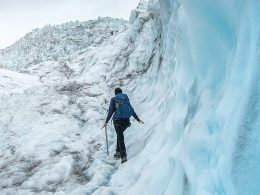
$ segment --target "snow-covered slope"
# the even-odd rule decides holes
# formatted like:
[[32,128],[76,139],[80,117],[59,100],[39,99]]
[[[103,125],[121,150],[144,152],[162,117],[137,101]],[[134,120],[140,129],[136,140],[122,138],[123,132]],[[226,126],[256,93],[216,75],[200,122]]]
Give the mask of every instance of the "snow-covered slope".
[[[260,171],[258,164],[260,160],[259,119],[259,71],[260,3],[256,1],[235,0],[227,1],[221,0],[217,2],[208,1],[150,0],[148,4],[142,1],[136,10],[131,13],[129,25],[121,24],[122,31],[93,46],[79,49],[70,54],[69,58],[61,58],[38,62],[32,65],[14,66],[10,63],[9,68],[18,70],[24,73],[17,73],[5,70],[0,70],[0,170],[0,186],[1,194],[84,194],[107,195],[121,194],[138,195],[182,194],[255,195],[260,194],[259,181]],[[146,124],[142,126],[133,120],[132,125],[125,133],[129,161],[122,165],[111,157],[106,157],[104,131],[99,130],[105,118],[109,101],[116,86],[121,86],[129,96],[136,111]],[[108,132],[110,151],[115,150],[115,134],[113,128],[109,127]],[[3,62],[10,62],[14,59],[7,57]]]
[[[108,184],[111,177],[121,164],[110,158],[106,157],[104,134],[100,129],[105,117],[109,101],[113,94],[114,87],[120,85],[129,87],[124,88],[134,102],[134,98],[143,98],[139,95],[133,96],[132,92],[145,80],[144,74],[148,71],[155,55],[154,41],[158,36],[150,27],[156,21],[147,13],[141,14],[142,10],[138,9],[140,16],[126,29],[122,32],[114,35],[106,41],[75,52],[65,59],[51,60],[17,68],[21,73],[14,73],[1,69],[1,86],[5,92],[0,95],[1,106],[0,110],[1,150],[0,154],[1,158],[0,188],[2,194],[14,193],[19,194],[45,194],[49,193],[72,194],[91,194],[101,187]],[[115,134],[113,129],[109,129],[109,139],[110,151],[114,151],[115,143]],[[137,132],[136,124],[132,124],[133,133]],[[129,158],[139,151],[132,150],[133,154],[129,153]],[[136,111],[140,113],[141,108],[136,107]],[[145,136],[143,131],[139,131],[140,135]],[[159,41],[155,41],[157,46]],[[12,57],[8,61],[13,61]],[[11,86],[19,85],[15,88]],[[128,135],[130,144],[130,135]]]
[[110,37],[115,35],[125,30],[127,26],[127,21],[120,19],[115,19],[107,17],[108,18],[100,18],[97,20],[92,20],[85,22],[70,22],[60,25],[52,26],[48,25],[41,29],[36,29],[26,35],[18,41],[13,45],[7,48],[0,51],[0,67],[18,70],[44,62],[49,61],[57,61],[61,59],[68,58],[73,54],[78,51],[85,49],[91,46],[94,47],[98,46]]

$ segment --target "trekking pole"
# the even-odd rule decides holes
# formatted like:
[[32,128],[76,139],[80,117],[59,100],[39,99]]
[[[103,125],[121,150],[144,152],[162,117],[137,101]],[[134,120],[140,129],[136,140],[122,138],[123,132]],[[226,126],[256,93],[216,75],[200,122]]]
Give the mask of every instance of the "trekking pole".
[[105,127],[105,132],[106,140],[107,152],[108,157],[109,155],[108,143],[107,132],[107,127]]

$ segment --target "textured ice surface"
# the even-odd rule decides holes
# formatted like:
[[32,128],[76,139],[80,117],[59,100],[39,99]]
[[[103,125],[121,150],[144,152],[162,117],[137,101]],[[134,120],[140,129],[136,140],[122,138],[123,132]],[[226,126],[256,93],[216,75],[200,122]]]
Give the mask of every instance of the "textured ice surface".
[[[68,57],[64,57],[64,50],[60,50],[60,44],[52,42],[52,38],[46,42],[46,49],[51,45],[58,49],[58,58],[51,57],[47,50],[38,49],[27,59],[18,57],[20,65],[16,64],[15,58],[6,56],[0,60],[0,66],[18,70],[20,73],[0,69],[0,189],[2,194],[86,194],[105,195],[122,194],[153,195],[165,194],[230,195],[259,194],[260,169],[258,165],[260,160],[259,119],[259,87],[260,3],[256,0],[251,1],[237,0],[213,2],[209,0],[150,0],[148,4],[142,1],[136,10],[132,12],[129,24],[116,20],[99,20],[93,29],[89,27],[85,29],[90,33],[99,27],[101,40],[82,48],[73,41]],[[146,122],[142,127],[133,120],[132,125],[125,133],[129,161],[122,165],[106,155],[104,131],[99,130],[105,118],[109,101],[116,86],[122,86],[139,116]],[[46,37],[56,37],[52,32],[60,32],[62,25],[37,30],[29,34],[14,46],[0,52],[16,54],[25,51],[25,47],[33,48],[28,41],[33,35],[37,41],[42,42],[42,33],[46,33]],[[115,132],[110,126],[108,132],[110,150],[113,154],[115,147]],[[66,24],[64,32],[79,32],[73,28],[79,24]],[[30,63],[38,58],[37,54],[43,55],[40,62]],[[108,27],[116,30],[112,30],[102,31]],[[72,33],[72,37],[79,35]]]

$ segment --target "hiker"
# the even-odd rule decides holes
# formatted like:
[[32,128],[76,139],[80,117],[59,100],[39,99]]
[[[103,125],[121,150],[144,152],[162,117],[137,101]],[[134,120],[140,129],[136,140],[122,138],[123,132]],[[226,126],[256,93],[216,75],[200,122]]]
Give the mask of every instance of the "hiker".
[[129,101],[129,99],[127,95],[123,93],[121,88],[116,88],[115,91],[115,97],[112,98],[110,102],[109,111],[105,122],[102,127],[102,128],[106,127],[108,123],[112,116],[113,114],[113,121],[117,137],[116,153],[114,154],[114,158],[116,159],[120,159],[121,157],[121,163],[123,163],[127,161],[127,157],[125,145],[124,140],[124,135],[123,133],[126,129],[127,128],[131,126],[130,119],[131,115],[132,116],[140,123],[144,124],[145,123],[141,120],[139,118],[136,114]]

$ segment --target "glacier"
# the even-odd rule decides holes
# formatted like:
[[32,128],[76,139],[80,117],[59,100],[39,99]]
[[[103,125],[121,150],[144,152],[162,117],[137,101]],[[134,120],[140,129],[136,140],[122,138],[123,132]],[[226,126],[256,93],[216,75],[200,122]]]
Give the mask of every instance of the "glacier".
[[[259,67],[260,63],[260,2],[256,0],[247,1],[243,0],[216,1],[204,0],[150,0],[149,2],[141,1],[136,9],[132,11],[129,21],[107,18],[84,22],[72,22],[55,26],[47,26],[29,33],[15,44],[0,51],[0,194],[42,194],[147,195],[193,194],[202,195],[260,195],[260,169],[258,165],[260,161],[259,115],[260,99]],[[141,125],[131,119],[132,126],[124,133],[129,161],[123,164],[106,155],[105,134],[100,128],[105,119],[109,101],[113,94],[113,89],[120,85],[128,95],[138,115],[144,120],[145,124]],[[109,151],[114,152],[116,136],[111,123],[108,129]]]

